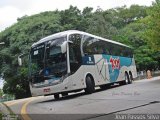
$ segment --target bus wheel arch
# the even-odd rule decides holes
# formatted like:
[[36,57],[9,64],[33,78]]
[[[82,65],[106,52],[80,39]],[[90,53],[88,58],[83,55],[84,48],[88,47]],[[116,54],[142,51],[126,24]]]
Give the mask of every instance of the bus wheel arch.
[[86,93],[89,94],[93,93],[95,90],[95,82],[93,76],[89,73],[88,73],[85,78],[86,87],[85,90]]

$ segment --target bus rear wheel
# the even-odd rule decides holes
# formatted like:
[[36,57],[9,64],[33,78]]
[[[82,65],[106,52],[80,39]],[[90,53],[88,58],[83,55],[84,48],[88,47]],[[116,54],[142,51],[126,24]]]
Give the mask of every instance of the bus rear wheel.
[[86,79],[86,84],[85,93],[90,94],[94,92],[95,90],[95,86],[94,82],[90,76],[87,76]]
[[130,78],[129,80],[129,76],[127,72],[125,72],[125,80],[119,82],[120,85],[125,85],[129,84]]
[[131,71],[129,74],[129,84],[132,84],[133,78]]

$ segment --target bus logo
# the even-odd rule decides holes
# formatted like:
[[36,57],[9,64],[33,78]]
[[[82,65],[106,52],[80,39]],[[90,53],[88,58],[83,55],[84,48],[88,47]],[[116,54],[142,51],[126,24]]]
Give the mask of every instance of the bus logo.
[[110,61],[110,62],[112,66],[112,70],[114,71],[116,69],[120,69],[120,61],[119,57],[117,58],[112,58],[111,56]]

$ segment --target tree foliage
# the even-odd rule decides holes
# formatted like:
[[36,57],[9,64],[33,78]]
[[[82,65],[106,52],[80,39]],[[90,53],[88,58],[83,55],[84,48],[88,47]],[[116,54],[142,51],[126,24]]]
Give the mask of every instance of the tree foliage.
[[148,20],[145,22],[147,23],[149,28],[148,29],[146,32],[146,36],[147,34],[146,38],[148,42],[151,46],[152,47],[153,47],[155,51],[160,51],[160,46],[159,48],[160,44],[160,33],[159,35],[160,27],[160,0],[156,0],[156,1],[153,5],[148,12],[149,14]]
[[0,98],[2,98],[3,94],[3,90],[1,88],[0,90]]

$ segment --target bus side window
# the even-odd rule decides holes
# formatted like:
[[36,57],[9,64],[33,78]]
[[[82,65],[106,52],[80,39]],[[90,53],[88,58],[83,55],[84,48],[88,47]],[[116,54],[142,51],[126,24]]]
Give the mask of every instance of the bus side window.
[[70,59],[70,63],[75,63],[76,62],[75,53],[71,44],[70,43],[69,55]]
[[123,57],[124,55],[124,50],[125,48],[121,46],[118,46],[119,50],[119,54],[118,52],[119,56]]
[[102,50],[100,46],[99,48],[99,39],[89,36],[85,35],[83,38],[82,49],[83,47],[83,55],[89,55],[100,54],[100,51],[102,54]]

